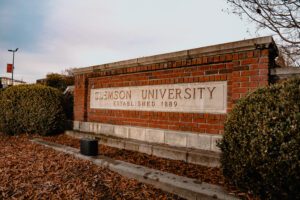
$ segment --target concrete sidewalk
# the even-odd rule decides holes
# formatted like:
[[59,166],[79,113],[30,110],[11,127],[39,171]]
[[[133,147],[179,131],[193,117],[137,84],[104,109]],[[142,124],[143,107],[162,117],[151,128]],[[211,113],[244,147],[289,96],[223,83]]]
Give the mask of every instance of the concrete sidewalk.
[[142,166],[133,164],[118,160],[114,160],[108,157],[100,156],[91,157],[80,154],[79,149],[74,148],[50,142],[35,138],[30,141],[53,149],[58,151],[66,153],[78,158],[88,160],[99,166],[107,168],[124,176],[135,179],[141,182],[152,185],[155,187],[171,193],[177,194],[179,196],[187,199],[200,200],[211,200],[215,199],[226,200],[232,200],[239,199],[235,197],[226,193],[222,187],[202,182],[198,180],[185,177],[179,176],[173,174],[152,169]]

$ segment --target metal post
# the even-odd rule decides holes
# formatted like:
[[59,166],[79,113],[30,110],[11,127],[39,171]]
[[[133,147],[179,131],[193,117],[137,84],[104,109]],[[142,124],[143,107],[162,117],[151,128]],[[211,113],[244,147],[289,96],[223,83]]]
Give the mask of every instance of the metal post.
[[12,65],[13,63],[12,70],[12,87],[13,85],[13,81],[14,81],[13,77],[14,69],[14,57],[15,51],[13,51],[13,60]]
[[11,49],[7,51],[13,52],[13,56],[12,69],[12,87],[13,85],[13,81],[14,81],[13,77],[14,69],[14,56],[16,51],[18,51],[18,48],[14,49],[16,50],[11,50]]

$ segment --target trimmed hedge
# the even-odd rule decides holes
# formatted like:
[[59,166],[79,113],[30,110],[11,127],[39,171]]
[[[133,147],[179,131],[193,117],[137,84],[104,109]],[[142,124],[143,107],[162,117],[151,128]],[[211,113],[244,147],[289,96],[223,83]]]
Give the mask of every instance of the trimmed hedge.
[[62,105],[63,97],[60,91],[56,89],[49,87],[41,85],[20,85],[16,86],[10,87],[1,92],[0,99],[0,131],[12,135],[22,133],[37,133],[43,135],[47,135],[58,132],[63,130],[65,125],[65,116],[64,111]]
[[221,160],[222,169],[226,180],[234,184],[242,190],[249,190],[263,199],[300,199],[300,95],[300,79],[293,79],[283,83],[260,89],[249,95],[245,98],[239,101],[229,115],[225,123],[225,131],[224,136],[220,143],[218,144],[222,151]]

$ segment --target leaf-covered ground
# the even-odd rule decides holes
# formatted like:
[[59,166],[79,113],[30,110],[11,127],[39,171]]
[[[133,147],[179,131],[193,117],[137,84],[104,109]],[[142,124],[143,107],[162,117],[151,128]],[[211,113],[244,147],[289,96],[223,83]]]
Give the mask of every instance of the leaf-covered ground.
[[[15,136],[11,137],[0,134],[0,199],[103,199],[107,200],[114,199],[180,199],[178,196],[167,193],[148,185],[140,183],[133,179],[129,179],[111,171],[97,166],[88,161],[84,161],[39,145],[31,143],[27,136]],[[56,137],[62,139],[60,135]]]
[[[145,166],[151,168],[175,174],[181,176],[198,179],[199,181],[219,185],[225,187],[229,193],[234,194],[238,196],[243,199],[256,199],[247,193],[241,192],[233,186],[226,184],[220,168],[215,167],[215,168],[192,164],[181,161],[166,159],[142,153],[121,149],[111,147],[103,145],[99,145],[99,154],[118,160],[120,160],[136,164]],[[45,140],[69,146],[76,148],[80,148],[80,140],[66,135],[64,134],[48,137],[41,137]]]
[[[219,168],[206,167],[204,166],[194,164],[190,164],[183,161],[174,160],[166,159],[133,151],[115,148],[103,145],[99,145],[99,154],[118,160],[120,160],[136,164],[145,166],[147,167],[164,171],[179,175],[198,179],[204,182],[221,185],[224,185],[224,179]],[[50,137],[43,137],[42,139],[69,146],[76,148],[80,148],[80,140],[66,135],[64,134]]]

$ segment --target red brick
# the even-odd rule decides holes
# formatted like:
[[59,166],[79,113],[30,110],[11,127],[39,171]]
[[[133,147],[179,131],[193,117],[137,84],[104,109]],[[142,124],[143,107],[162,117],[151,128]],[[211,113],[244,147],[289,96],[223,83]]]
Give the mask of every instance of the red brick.
[[264,86],[262,87],[267,86],[269,85],[269,84],[268,80],[263,80],[265,81],[260,81],[259,84],[259,86]]
[[240,87],[241,83],[239,82],[233,82],[232,85],[232,87]]
[[226,63],[226,68],[228,69],[232,69],[234,65],[232,62],[230,63]]
[[202,63],[202,58],[197,58],[196,61],[197,59],[197,63],[195,64],[201,65]]
[[269,49],[265,49],[261,51],[261,55],[264,56],[268,56],[269,54]]
[[213,65],[211,68],[212,70],[217,69],[225,69],[226,67],[226,65],[224,64],[216,64],[218,65]]
[[246,52],[240,52],[239,54],[238,52],[239,59],[243,59],[247,57]]
[[241,72],[241,76],[251,76],[258,75],[258,70],[252,70],[250,71],[243,71]]
[[226,55],[220,55],[220,62],[224,62],[226,59]]
[[251,81],[253,82],[249,82],[249,87],[256,88],[259,86],[259,82],[255,82]]
[[258,71],[259,70],[249,70],[249,76],[254,76],[259,74]]
[[219,71],[216,69],[214,70],[209,70],[205,71],[205,75],[218,74]]
[[208,59],[208,63],[214,63],[214,56],[209,56]]
[[195,71],[197,72],[192,72],[192,76],[197,76],[204,75],[205,72],[203,71]]
[[206,82],[210,80],[210,77],[209,76],[205,76],[203,77],[205,82]]
[[231,61],[233,58],[232,54],[226,54],[226,61]]
[[241,65],[245,65],[254,64],[258,63],[258,58],[249,58],[241,61]]
[[247,87],[248,89],[250,82],[241,82],[240,87],[244,88]]
[[221,79],[221,75],[216,75],[215,77],[215,81],[220,81]]
[[232,59],[235,60],[239,60],[239,56],[238,53],[236,53],[232,55]]
[[213,58],[213,62],[215,62],[215,63],[220,61],[220,56],[214,56]]
[[248,53],[247,51],[247,58],[250,58],[254,57],[254,52],[253,51],[249,51]]
[[234,71],[233,73],[232,71],[232,76],[235,77],[240,77],[241,76],[241,72],[239,71]]
[[249,80],[254,81],[268,81],[268,76],[254,76],[249,78],[251,79]]
[[207,128],[206,133],[213,134],[218,134],[219,130],[212,129],[208,129]]
[[235,71],[240,71],[245,70],[249,70],[249,66],[243,65],[245,66],[237,66],[232,69]]
[[248,91],[248,87],[243,87],[245,88],[233,88],[233,93],[247,93]]
[[223,81],[227,80],[227,76],[229,75],[222,74],[220,77],[221,80]]
[[269,70],[267,69],[260,69],[259,71],[259,75],[268,75],[269,74]]
[[269,58],[267,57],[263,57],[259,59],[259,63],[268,63],[269,62]]
[[181,65],[181,61],[176,61],[176,62],[175,66],[178,67],[182,66]]
[[198,123],[206,123],[206,119],[202,118],[197,118],[199,119],[193,119],[193,122]]
[[249,70],[259,69],[259,65],[257,64],[251,64],[249,68]]
[[239,99],[240,98],[240,94],[239,93],[235,93],[232,95],[232,99],[235,100]]
[[197,59],[192,59],[192,65],[196,65],[197,63]]

